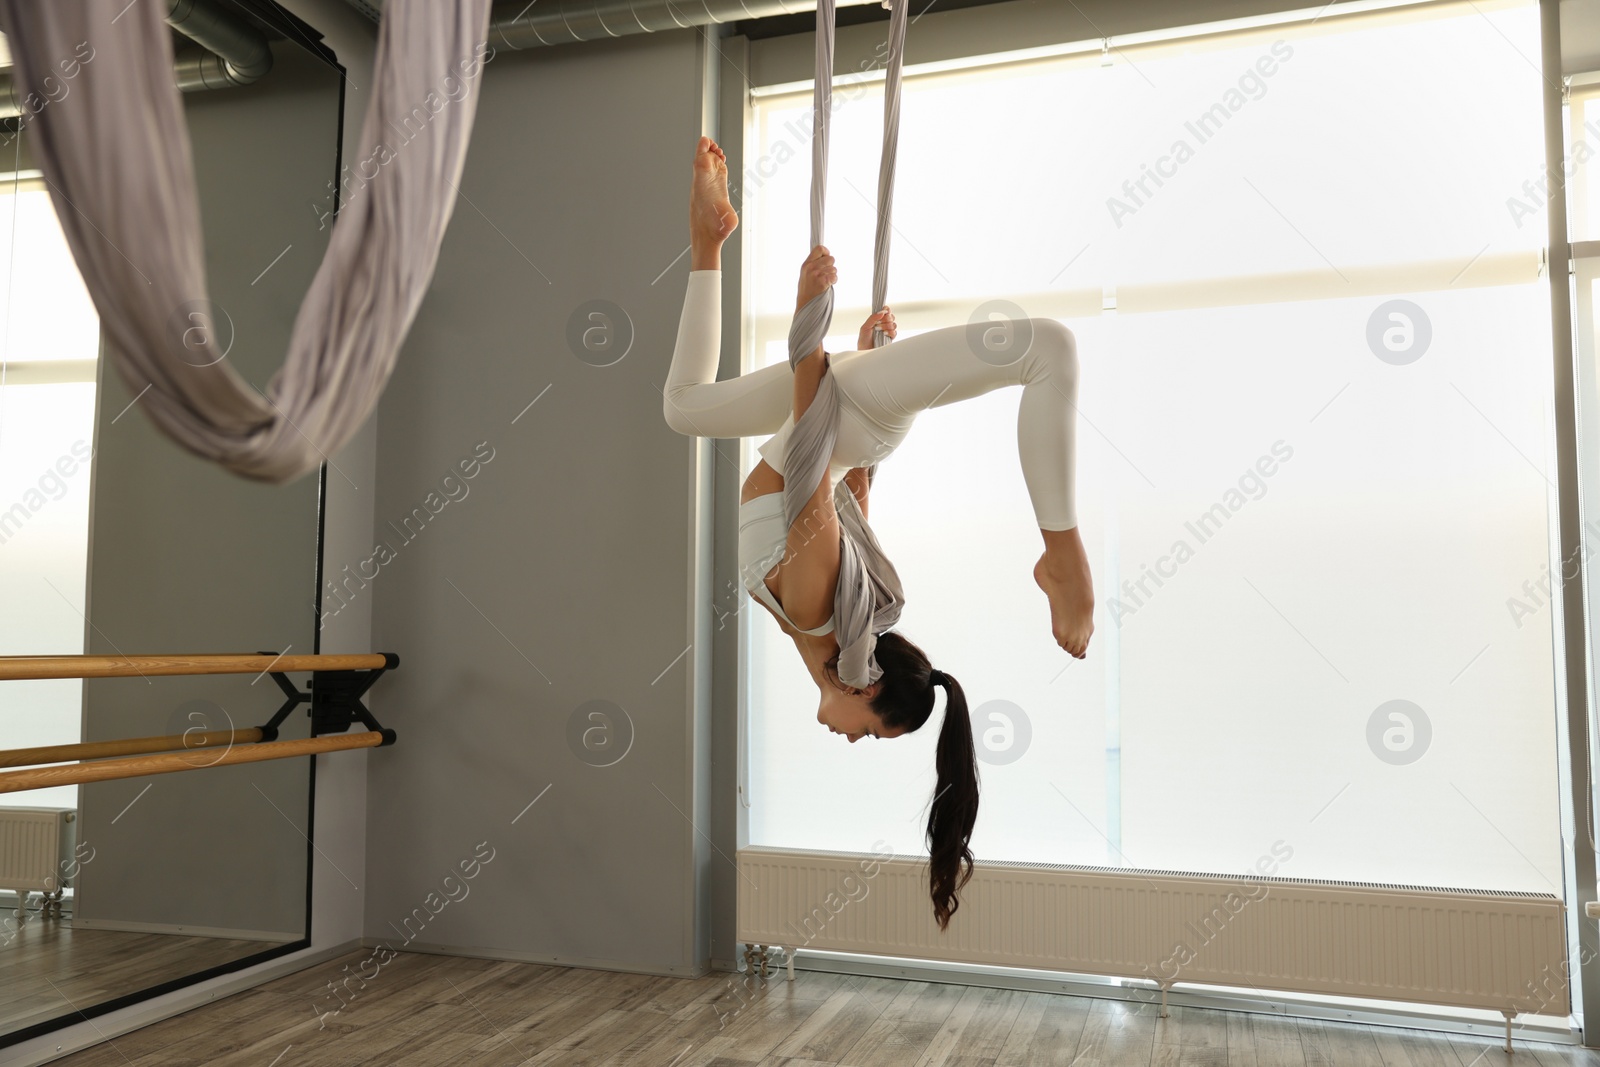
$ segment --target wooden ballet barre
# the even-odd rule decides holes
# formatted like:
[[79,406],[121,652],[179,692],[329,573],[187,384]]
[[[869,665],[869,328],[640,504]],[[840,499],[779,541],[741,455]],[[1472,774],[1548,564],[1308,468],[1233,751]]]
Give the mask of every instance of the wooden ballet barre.
[[[270,675],[286,700],[262,726],[0,751],[0,767],[26,768],[0,773],[0,793],[103,781],[393,744],[397,734],[379,723],[362,700],[370,687],[383,675],[399,666],[399,657],[391,653],[336,655],[290,655],[271,652],[236,654],[0,657],[0,680],[234,674]],[[307,704],[311,738],[279,741],[279,729],[290,713]],[[288,672],[310,672],[312,676],[304,692],[289,681]],[[360,723],[365,731],[349,732]],[[52,767],[36,766],[45,763],[63,763]]]
[[87,743],[78,743],[0,751],[0,767],[29,767],[45,764],[158,752],[215,748],[222,745],[256,743],[268,739],[260,727],[247,728],[189,732],[181,735],[170,735]]
[[390,742],[393,736],[391,731],[365,731],[293,740],[266,742],[211,751],[176,752],[102,760],[56,767],[44,767],[0,772],[0,794],[56,786],[113,780],[363,748],[375,748]]
[[397,658],[382,654],[310,655],[234,654],[197,654],[193,655],[149,655],[113,656],[97,655],[0,657],[0,680],[169,676],[176,675],[256,674],[270,671],[276,674],[292,672],[378,669],[396,666]]

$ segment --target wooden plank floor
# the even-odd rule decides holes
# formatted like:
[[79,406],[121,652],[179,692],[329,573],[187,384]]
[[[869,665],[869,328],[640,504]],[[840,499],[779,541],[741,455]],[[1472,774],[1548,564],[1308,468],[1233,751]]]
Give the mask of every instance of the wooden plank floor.
[[[747,986],[741,976],[719,973],[692,980],[404,953],[374,969],[364,950],[117,1038],[56,1062],[67,1067],[358,1067],[439,1067],[456,1064],[610,1067],[829,1067],[1514,1067],[1600,1067],[1600,1055],[1571,1047],[1520,1043],[1509,1057],[1497,1042],[1396,1029],[1327,1023],[1178,1007],[1163,1021],[1154,1006],[1037,993],[814,973]],[[327,983],[356,974],[337,1013]]]
[[0,984],[0,1032],[11,1032],[36,1022],[55,1018],[77,1006],[99,1004],[132,990],[146,988],[252,955],[274,946],[271,942],[165,934],[76,929],[69,923],[32,917],[0,949],[0,972],[6,980]]

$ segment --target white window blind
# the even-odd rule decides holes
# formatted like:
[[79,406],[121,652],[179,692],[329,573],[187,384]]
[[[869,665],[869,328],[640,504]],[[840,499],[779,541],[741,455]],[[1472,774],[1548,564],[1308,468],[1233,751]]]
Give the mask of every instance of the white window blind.
[[[1244,872],[1278,840],[1294,848],[1283,875],[1561,893],[1552,617],[1546,593],[1553,475],[1543,204],[1507,207],[1543,171],[1537,7],[1532,2],[1424,6],[1144,45],[907,77],[889,299],[908,331],[963,324],[980,302],[999,297],[1070,325],[1080,345],[1079,510],[1100,602],[1090,660],[1075,664],[1054,647],[1031,568],[1041,549],[1015,455],[1016,389],[926,414],[878,476],[872,523],[905,580],[909,602],[900,628],[968,689],[979,739],[1018,744],[1017,707],[1029,724],[1026,752],[986,753],[978,858]],[[815,722],[816,692],[789,643],[761,611],[746,611],[750,843],[866,851],[879,838],[914,853],[932,786],[937,716],[914,737],[850,745]],[[780,91],[753,98],[743,174],[749,368],[780,360],[806,237],[810,98]],[[841,264],[833,350],[851,348],[868,299],[881,98],[872,82],[840,91],[832,152],[828,243]]]

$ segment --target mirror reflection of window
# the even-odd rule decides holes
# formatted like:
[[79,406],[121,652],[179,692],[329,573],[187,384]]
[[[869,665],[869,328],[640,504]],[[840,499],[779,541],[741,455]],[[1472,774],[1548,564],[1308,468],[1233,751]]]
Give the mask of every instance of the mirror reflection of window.
[[[99,324],[42,181],[25,173],[0,176],[0,604],[0,655],[78,654],[84,652],[86,575]],[[81,741],[81,679],[5,682],[6,747],[21,748]],[[0,807],[76,807],[78,786],[66,786],[0,795]],[[0,908],[11,902],[0,894]]]

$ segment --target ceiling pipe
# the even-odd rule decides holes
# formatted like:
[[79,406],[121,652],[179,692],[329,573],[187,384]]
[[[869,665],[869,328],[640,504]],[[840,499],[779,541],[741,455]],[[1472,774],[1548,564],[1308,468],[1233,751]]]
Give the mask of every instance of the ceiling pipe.
[[193,88],[215,88],[214,79],[220,75],[225,84],[244,85],[257,81],[272,69],[272,53],[265,35],[254,25],[212,0],[169,0],[169,10],[164,20],[174,29],[205,49],[213,62],[200,64],[204,68],[195,75],[201,80]]
[[[513,2],[506,7],[517,12],[504,17],[497,14],[492,17],[488,41],[512,49],[545,46],[725,23],[733,21],[815,12],[816,0],[565,0],[554,4],[526,6]],[[835,0],[838,7],[858,6],[882,0]]]
[[[175,63],[175,82],[181,92],[202,91],[251,84],[267,74],[272,68],[272,52],[267,38],[256,26],[223,7],[215,0],[168,0],[168,12],[164,19],[173,29],[201,46],[204,50],[178,56]],[[0,72],[0,119],[18,118],[23,112],[17,93],[12,71],[4,70]]]
[[174,63],[174,78],[177,88],[182,92],[205,91],[245,85],[258,79],[250,78],[248,82],[239,80],[228,61],[213,52],[197,49],[179,54]]
[[[554,0],[530,4],[523,0],[511,0],[492,15],[488,37],[489,45],[513,50],[720,24],[728,22],[814,12],[816,0]],[[370,17],[376,15],[382,0],[346,0],[353,7]],[[882,0],[835,0],[838,7],[859,6]]]

